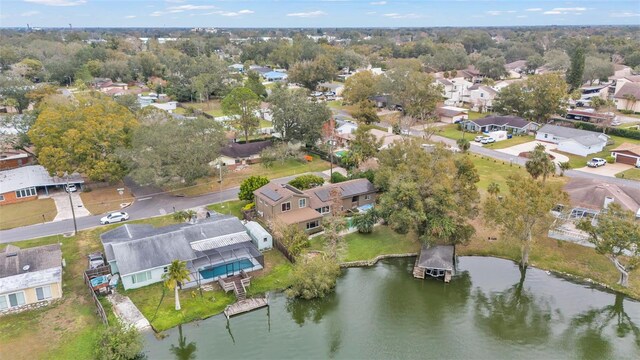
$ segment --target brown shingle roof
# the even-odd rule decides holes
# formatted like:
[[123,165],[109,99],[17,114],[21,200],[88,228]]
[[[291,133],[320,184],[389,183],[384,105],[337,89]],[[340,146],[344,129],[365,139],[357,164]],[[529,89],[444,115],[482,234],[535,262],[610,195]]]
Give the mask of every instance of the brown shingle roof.
[[620,99],[624,99],[625,95],[632,95],[638,100],[640,100],[640,84],[630,83],[626,83],[615,93],[614,98]]
[[262,141],[246,143],[244,144],[231,142],[228,146],[223,148],[220,153],[231,158],[243,158],[258,154],[266,148],[271,146],[272,142],[269,140],[265,140],[267,141]]
[[322,218],[322,215],[309,207],[298,209],[293,211],[277,214],[277,220],[283,223],[288,225],[293,224],[300,223]]
[[640,156],[640,144],[635,144],[624,142],[626,143],[623,143],[615,149],[611,150],[613,152],[623,151],[627,151],[635,154],[639,156]]

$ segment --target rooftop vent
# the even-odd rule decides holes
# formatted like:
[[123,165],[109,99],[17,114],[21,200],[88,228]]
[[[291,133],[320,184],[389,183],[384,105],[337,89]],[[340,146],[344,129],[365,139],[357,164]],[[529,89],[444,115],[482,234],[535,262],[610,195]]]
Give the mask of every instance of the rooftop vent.
[[28,271],[30,269],[30,265],[26,265],[22,267],[23,271]]

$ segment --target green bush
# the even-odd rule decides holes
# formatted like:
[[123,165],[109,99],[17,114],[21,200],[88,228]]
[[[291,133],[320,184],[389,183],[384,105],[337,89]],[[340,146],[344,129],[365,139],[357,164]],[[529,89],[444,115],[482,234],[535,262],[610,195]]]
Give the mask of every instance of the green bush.
[[298,262],[295,266],[292,275],[292,286],[286,292],[287,296],[292,297],[297,297],[307,299],[321,298],[333,291],[335,287],[337,279],[341,272],[338,263],[334,261],[320,256]]
[[243,181],[240,186],[240,190],[238,196],[239,200],[254,201],[254,196],[253,192],[263,186],[269,183],[269,181],[266,177],[262,176],[251,176]]
[[615,158],[612,156],[608,156],[604,159],[608,162],[607,163],[611,164],[615,163]]
[[348,178],[338,172],[333,172],[331,176],[331,183],[339,183],[348,180]]
[[253,202],[246,204],[242,209],[243,211],[247,211],[252,210],[255,206],[255,202]]
[[310,174],[305,174],[307,175],[302,175],[290,181],[288,184],[300,190],[305,190],[310,189],[314,187],[320,186],[324,184],[324,178],[316,175]]
[[[607,134],[610,135],[622,137],[631,139],[640,140],[640,131],[622,128],[611,127],[607,130]],[[595,124],[584,122],[570,122],[574,124],[575,128],[580,129],[591,131],[600,132],[604,131],[602,127]]]

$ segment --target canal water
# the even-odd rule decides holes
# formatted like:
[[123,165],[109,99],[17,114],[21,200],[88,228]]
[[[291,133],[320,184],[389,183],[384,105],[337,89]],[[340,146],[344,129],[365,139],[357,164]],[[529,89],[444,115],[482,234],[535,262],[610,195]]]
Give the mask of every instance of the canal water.
[[344,271],[334,294],[319,301],[299,301],[287,299],[283,294],[271,294],[271,307],[233,318],[229,321],[222,315],[169,330],[165,338],[159,341],[152,333],[146,336],[145,350],[150,359],[472,359],[640,359],[640,303],[618,294],[603,291],[589,285],[572,282],[537,269],[529,269],[523,280],[518,268],[513,262],[495,258],[461,257],[458,264],[459,272],[449,285],[433,280],[417,280],[411,276],[414,258],[385,260],[370,268],[353,268]]

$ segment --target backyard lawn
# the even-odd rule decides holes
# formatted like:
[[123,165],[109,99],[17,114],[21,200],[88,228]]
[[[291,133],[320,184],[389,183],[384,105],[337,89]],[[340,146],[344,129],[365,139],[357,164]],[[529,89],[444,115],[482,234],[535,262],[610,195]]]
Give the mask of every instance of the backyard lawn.
[[218,176],[212,176],[198,180],[196,185],[171,191],[175,194],[187,196],[195,196],[217,191],[220,189],[227,189],[239,186],[242,181],[250,176],[256,175],[265,176],[270,179],[302,174],[309,172],[318,172],[326,170],[330,168],[329,162],[325,161],[314,155],[312,162],[303,162],[296,159],[285,160],[283,163],[279,162],[274,163],[271,167],[267,168],[260,164],[251,165],[241,170],[236,171],[232,171],[223,176],[223,180],[222,184],[218,184]]
[[606,158],[611,155],[611,150],[614,149],[624,142],[635,144],[640,144],[640,140],[625,138],[611,135],[610,137],[613,141],[613,145],[607,145],[603,151],[589,155],[588,157],[584,157],[555,150],[553,150],[568,157],[571,169],[586,167],[586,162],[595,157],[602,158]]
[[[91,191],[82,191],[80,194],[84,206],[94,215],[99,215],[111,211],[120,210],[120,204],[133,201],[133,197],[131,194],[130,190],[124,187],[122,183],[114,185],[106,187],[91,189]],[[125,188],[124,195],[119,195],[118,188]]]
[[627,179],[636,180],[640,181],[640,169],[638,168],[633,168],[622,172],[615,175],[616,177],[621,178]]
[[[356,232],[345,235],[339,253],[340,261],[345,262],[364,260],[370,260],[380,255],[418,252],[420,245],[416,235],[412,233],[408,234],[398,234],[387,226],[375,226],[372,234],[363,234]],[[324,250],[324,240],[321,235],[311,239],[311,250]]]
[[471,160],[474,164],[479,174],[480,180],[477,184],[477,186],[481,193],[485,193],[489,184],[493,182],[497,183],[502,191],[506,191],[507,189],[506,181],[509,176],[518,173],[524,176],[529,176],[523,167],[515,164],[511,165],[507,162],[502,161],[474,154],[468,154],[462,156],[469,156]]
[[234,201],[230,201],[209,205],[207,207],[208,211],[209,210],[215,211],[222,214],[228,214],[233,215],[241,219],[243,218],[241,210],[249,202],[242,200],[232,200]]
[[190,107],[195,109],[199,109],[208,114],[217,117],[224,116],[221,106],[221,101],[217,99],[213,100],[206,102],[187,102],[181,103],[185,108]]
[[0,206],[0,230],[42,223],[52,221],[57,214],[57,212],[54,200],[49,198],[50,199],[40,199],[18,203]]

